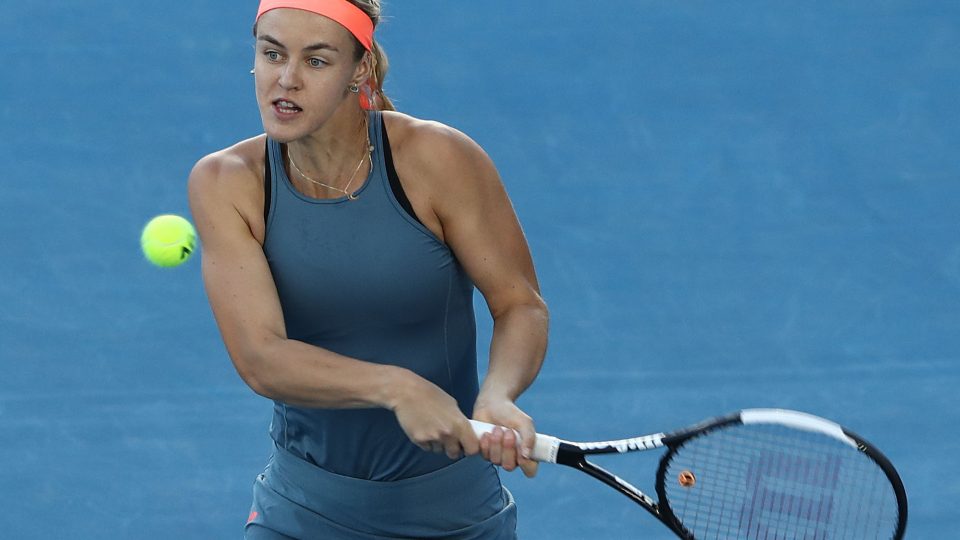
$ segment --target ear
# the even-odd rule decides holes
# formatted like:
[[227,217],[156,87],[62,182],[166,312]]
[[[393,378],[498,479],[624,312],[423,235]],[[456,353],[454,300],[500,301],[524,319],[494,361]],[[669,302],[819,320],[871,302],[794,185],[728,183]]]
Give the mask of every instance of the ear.
[[372,54],[368,51],[364,53],[364,54],[356,68],[353,76],[351,79],[352,83],[361,86],[374,75],[373,66]]

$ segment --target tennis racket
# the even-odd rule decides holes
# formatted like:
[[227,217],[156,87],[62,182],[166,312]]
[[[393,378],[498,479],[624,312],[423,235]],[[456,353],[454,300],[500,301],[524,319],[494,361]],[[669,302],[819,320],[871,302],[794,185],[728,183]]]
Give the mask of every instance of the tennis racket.
[[[682,539],[833,540],[902,539],[907,522],[907,499],[900,477],[888,459],[870,443],[835,423],[803,412],[774,409],[748,409],[676,431],[602,442],[571,442],[538,433],[532,458],[538,461],[562,464],[577,469],[605,483],[644,508]],[[656,475],[656,500],[615,475],[588,461],[586,456],[651,450],[665,447]],[[471,420],[478,436],[493,429],[493,425]]]

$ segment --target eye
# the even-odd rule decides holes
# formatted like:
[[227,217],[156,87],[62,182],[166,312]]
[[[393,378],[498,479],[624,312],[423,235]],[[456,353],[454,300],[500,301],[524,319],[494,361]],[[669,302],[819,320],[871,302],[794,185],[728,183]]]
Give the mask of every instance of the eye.
[[276,62],[280,61],[282,57],[280,53],[274,50],[268,50],[263,53],[267,60],[271,62]]
[[324,67],[328,64],[325,60],[316,57],[308,58],[308,63],[311,67],[316,68]]

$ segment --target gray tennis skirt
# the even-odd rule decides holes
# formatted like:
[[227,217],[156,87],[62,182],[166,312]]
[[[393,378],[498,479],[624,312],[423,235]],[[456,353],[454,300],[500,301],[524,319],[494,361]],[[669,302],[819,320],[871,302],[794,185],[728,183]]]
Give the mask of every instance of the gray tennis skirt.
[[363,480],[334,474],[317,467],[276,446],[266,468],[256,479],[253,492],[253,504],[245,532],[246,540],[275,540],[279,539],[384,540],[391,539],[516,540],[516,507],[511,494],[501,484],[495,467],[477,456],[462,459],[440,470],[404,480],[384,482]]

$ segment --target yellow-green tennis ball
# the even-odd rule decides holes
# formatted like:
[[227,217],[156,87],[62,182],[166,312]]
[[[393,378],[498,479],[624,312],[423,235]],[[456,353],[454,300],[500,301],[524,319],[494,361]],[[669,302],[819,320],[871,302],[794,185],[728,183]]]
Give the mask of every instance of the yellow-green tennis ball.
[[143,230],[141,237],[141,244],[144,255],[152,263],[160,267],[172,267],[180,265],[188,259],[196,248],[196,232],[191,223],[183,217],[176,215],[160,215],[150,220]]

